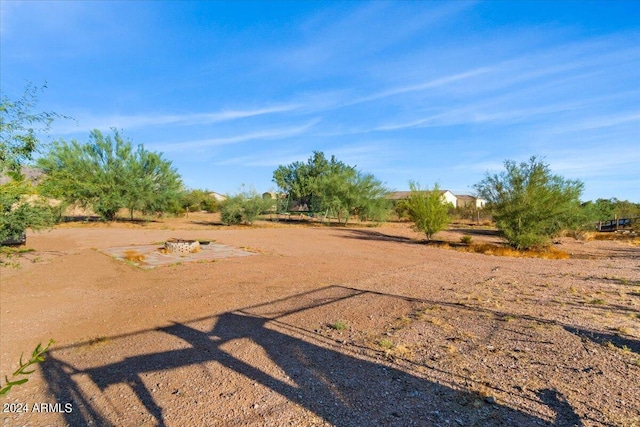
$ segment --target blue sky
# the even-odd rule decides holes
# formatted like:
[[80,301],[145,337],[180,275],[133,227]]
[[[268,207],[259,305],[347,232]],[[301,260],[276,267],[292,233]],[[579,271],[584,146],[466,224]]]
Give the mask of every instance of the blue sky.
[[457,194],[469,194],[487,171],[499,172],[505,159],[524,161],[534,154],[545,159],[555,173],[585,182],[584,200],[615,197],[640,203],[640,1],[545,1],[323,2],[301,1],[271,2],[71,1],[1,1],[0,82],[4,96],[19,98],[27,81],[49,86],[40,96],[39,109],[72,116],[76,121],[57,121],[49,137],[88,141],[89,130],[117,128],[134,143],[164,154],[179,171],[188,187],[235,193],[243,183],[260,191],[273,190],[272,172],[278,165],[307,159],[315,149],[371,173],[396,190],[406,190],[410,179],[430,187],[436,182]]

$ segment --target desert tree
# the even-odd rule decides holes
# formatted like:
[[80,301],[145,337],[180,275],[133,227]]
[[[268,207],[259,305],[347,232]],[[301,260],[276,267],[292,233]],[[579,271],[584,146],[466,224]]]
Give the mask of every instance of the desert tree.
[[323,153],[315,151],[306,163],[298,162],[280,166],[274,171],[273,180],[289,197],[308,207],[312,212],[323,212],[337,216],[339,222],[347,223],[354,214],[362,220],[371,219],[378,221],[384,220],[390,209],[390,204],[385,197],[388,192],[382,182],[376,179],[374,175],[357,170],[355,166],[350,166],[338,160],[333,156],[328,160]]
[[580,197],[584,184],[578,180],[568,180],[552,173],[548,165],[532,156],[528,162],[517,163],[510,160],[504,162],[505,171],[495,174],[487,174],[484,179],[475,186],[479,196],[487,200],[487,207],[491,212],[496,225],[503,233],[505,238],[512,247],[519,249],[548,246],[551,238],[564,229],[576,227],[583,219],[580,210]]
[[385,220],[390,209],[390,202],[385,197],[388,192],[381,182],[375,178],[372,174],[364,173],[353,168],[343,168],[326,175],[319,181],[320,187],[319,206],[321,210],[335,214],[340,222],[346,225],[352,216],[357,216],[361,221],[368,220],[381,221]]
[[37,93],[46,89],[46,83],[39,88],[28,82],[20,99],[13,100],[0,93],[0,172],[10,174],[14,179],[18,179],[21,172],[21,167],[32,160],[34,155],[41,149],[42,143],[38,135],[47,134],[53,121],[57,119],[69,119],[69,117],[53,112],[34,112],[39,101]]
[[40,150],[42,143],[39,136],[48,132],[54,119],[66,117],[53,112],[34,112],[38,103],[38,92],[45,89],[46,85],[39,88],[28,83],[20,99],[14,101],[3,94],[0,95],[0,177],[2,184],[0,184],[0,242],[15,238],[25,232],[28,227],[35,230],[51,226],[55,220],[50,207],[38,196],[36,187],[23,174],[23,167],[33,159],[34,154]]
[[292,199],[297,201],[302,205],[308,206],[310,210],[315,211],[321,210],[319,207],[322,189],[321,181],[330,173],[346,168],[347,166],[333,157],[333,155],[329,161],[322,152],[314,151],[306,163],[298,161],[292,163],[288,165],[281,165],[273,172],[273,180],[278,186],[283,191]]
[[46,175],[42,185],[45,193],[68,202],[92,209],[104,219],[115,220],[119,210],[125,208],[129,210],[131,218],[136,210],[146,213],[160,213],[170,211],[177,202],[182,186],[181,178],[168,160],[163,159],[161,154],[148,151],[141,144],[134,150],[131,142],[123,138],[117,130],[113,129],[113,137],[104,135],[97,129],[90,133],[89,142],[81,143],[76,140],[69,142],[62,140],[54,142],[48,154],[38,160],[38,165]]
[[409,218],[414,224],[414,230],[424,232],[428,240],[432,239],[433,235],[447,227],[450,222],[449,211],[450,205],[445,202],[440,191],[438,184],[434,185],[433,189],[423,188],[417,182],[410,182],[410,195],[403,204],[403,208]]
[[[0,180],[0,242],[17,239],[28,228],[35,230],[53,225],[54,217],[50,208],[38,195],[35,187],[31,182],[27,181],[22,173],[23,166],[32,160],[34,154],[38,152],[42,143],[38,136],[48,132],[54,118],[68,118],[53,112],[33,112],[38,103],[37,91],[47,88],[44,84],[40,89],[28,83],[21,98],[17,100],[13,100],[0,93]],[[19,367],[11,376],[4,375],[4,385],[0,384],[0,395],[5,396],[13,387],[26,383],[30,374],[34,372],[33,365],[44,361],[44,355],[53,341],[51,340],[47,346],[37,345],[30,359],[24,363],[21,356]]]

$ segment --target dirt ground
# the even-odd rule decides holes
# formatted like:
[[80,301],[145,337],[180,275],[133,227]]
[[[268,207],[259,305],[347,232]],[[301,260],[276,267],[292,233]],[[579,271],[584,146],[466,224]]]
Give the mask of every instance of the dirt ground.
[[[15,370],[21,353],[29,354],[37,343],[55,339],[45,362],[39,365],[29,381],[1,398],[3,426],[486,426],[640,426],[640,246],[626,241],[576,241],[565,237],[555,245],[572,256],[568,259],[512,258],[462,252],[424,244],[420,235],[401,222],[376,227],[331,227],[298,223],[259,223],[252,227],[223,227],[209,214],[192,214],[187,218],[135,224],[65,223],[48,232],[28,235],[27,247],[35,249],[0,270],[0,373],[4,376]],[[158,244],[171,238],[208,240],[255,255],[220,259],[188,259],[148,270],[109,255],[110,248]],[[489,229],[450,230],[435,237],[457,243],[465,232],[477,242],[500,240]]]

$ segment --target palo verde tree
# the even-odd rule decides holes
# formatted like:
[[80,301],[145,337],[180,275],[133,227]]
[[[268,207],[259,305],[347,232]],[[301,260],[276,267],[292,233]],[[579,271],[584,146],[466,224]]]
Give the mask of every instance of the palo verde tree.
[[372,175],[355,170],[355,168],[348,167],[346,168],[338,169],[322,177],[319,181],[319,205],[321,210],[335,214],[340,223],[343,219],[345,226],[353,214],[361,220],[370,219],[376,221],[384,221],[390,209],[390,202],[385,198],[387,191],[380,181]]
[[547,246],[551,238],[564,229],[576,227],[583,217],[580,212],[580,197],[584,184],[578,180],[569,180],[551,173],[549,165],[540,161],[535,157],[531,157],[529,162],[518,163],[508,160],[504,162],[505,170],[498,174],[488,175],[475,186],[479,196],[487,200],[487,208],[491,210],[494,220],[508,242],[513,248],[522,249]]
[[134,150],[130,141],[124,139],[117,130],[113,129],[113,137],[104,135],[98,130],[92,131],[88,143],[81,143],[75,140],[68,142],[62,140],[54,142],[52,148],[46,156],[38,160],[38,165],[47,176],[41,185],[45,194],[85,207],[90,207],[104,219],[114,221],[120,209],[125,208],[129,210],[132,220],[134,211],[141,211],[145,213],[159,213],[166,212],[177,206],[182,186],[181,178],[168,160],[163,159],[161,154],[148,151],[141,144]]
[[339,222],[347,223],[351,216],[356,215],[362,220],[371,219],[379,221],[384,219],[390,208],[389,203],[385,198],[387,191],[383,184],[372,175],[357,170],[355,166],[350,166],[338,160],[333,155],[328,161],[323,153],[315,151],[306,163],[295,162],[285,166],[281,165],[274,171],[273,180],[279,188],[288,194],[290,198],[297,201],[301,205],[306,205],[310,211],[336,215]]
[[432,239],[433,235],[442,230],[450,223],[450,218],[448,214],[450,207],[443,199],[438,184],[435,184],[432,190],[426,189],[422,189],[418,183],[414,182],[409,183],[411,192],[407,200],[403,201],[403,206],[409,218],[414,224],[414,229],[425,233],[428,241]]
[[33,155],[40,149],[41,143],[37,136],[48,132],[54,118],[68,118],[53,112],[34,112],[38,102],[37,92],[43,90],[47,85],[38,88],[28,83],[21,98],[17,100],[12,100],[0,94],[0,177],[3,181],[0,185],[0,242],[15,238],[25,232],[26,228],[37,229],[45,228],[52,225],[54,219],[51,210],[37,194],[36,188],[22,175],[22,167],[33,159]]

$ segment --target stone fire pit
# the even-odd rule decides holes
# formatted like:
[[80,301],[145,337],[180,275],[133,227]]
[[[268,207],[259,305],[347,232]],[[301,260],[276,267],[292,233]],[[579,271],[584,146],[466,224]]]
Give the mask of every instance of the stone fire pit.
[[141,268],[148,269],[166,265],[176,265],[193,261],[200,262],[213,261],[233,257],[240,257],[258,255],[258,253],[236,248],[206,240],[192,240],[172,238],[165,242],[163,247],[158,247],[158,244],[138,245],[133,245],[103,249],[101,251],[117,259],[129,262]]
[[178,239],[170,239],[165,242],[164,246],[166,253],[175,253],[180,254],[195,253],[200,250],[200,245],[199,241],[195,240],[190,240]]

